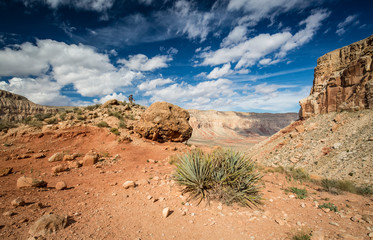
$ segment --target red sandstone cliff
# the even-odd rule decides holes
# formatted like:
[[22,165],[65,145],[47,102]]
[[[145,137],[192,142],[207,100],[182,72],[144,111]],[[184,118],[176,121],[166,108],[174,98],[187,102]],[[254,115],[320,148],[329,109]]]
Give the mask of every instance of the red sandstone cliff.
[[373,35],[365,39],[326,54],[318,59],[314,74],[314,80],[310,95],[306,98],[300,101],[301,108],[299,114],[301,120],[316,115],[331,112],[352,111],[366,109],[373,109],[373,64],[372,60],[373,56]]

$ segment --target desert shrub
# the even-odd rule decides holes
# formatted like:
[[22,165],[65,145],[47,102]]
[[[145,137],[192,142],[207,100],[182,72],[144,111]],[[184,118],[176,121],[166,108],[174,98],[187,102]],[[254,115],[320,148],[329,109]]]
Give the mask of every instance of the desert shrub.
[[310,176],[309,175],[304,169],[300,168],[293,168],[293,167],[286,171],[287,175],[288,175],[295,180],[305,181],[310,180]]
[[51,119],[47,119],[45,120],[47,124],[57,124],[58,123],[58,119],[56,118],[49,118]]
[[299,232],[294,235],[293,235],[291,239],[294,240],[311,240],[311,234],[307,232],[303,231],[299,231]]
[[117,112],[113,112],[109,111],[109,116],[113,116],[119,119],[119,120],[123,120],[123,117],[121,113]]
[[52,114],[51,113],[47,113],[43,114],[44,113],[38,113],[40,114],[35,114],[34,117],[39,121],[43,121],[48,118],[52,117]]
[[78,120],[82,121],[86,119],[86,117],[82,115],[78,115],[77,117],[77,121]]
[[373,190],[368,186],[356,186],[353,182],[346,180],[338,180],[328,179],[324,178],[326,179],[322,179],[321,184],[324,190],[333,194],[340,194],[341,192],[342,191],[354,193],[362,195],[371,195],[373,194]]
[[17,127],[18,126],[14,123],[8,121],[2,120],[0,120],[0,131],[4,130],[8,130],[8,129]]
[[329,208],[331,211],[338,212],[338,208],[332,203],[325,203],[321,205],[319,205],[319,208]]
[[371,187],[367,186],[361,186],[356,188],[356,192],[360,195],[366,196],[370,196],[373,195],[373,189]]
[[295,187],[291,187],[290,189],[289,187],[289,191],[295,194],[296,194],[297,198],[300,199],[305,199],[307,197],[307,193],[308,194],[306,189],[300,189]]
[[190,198],[199,200],[199,204],[204,199],[208,200],[213,199],[221,200],[227,204],[238,203],[244,206],[248,206],[257,205],[261,201],[260,188],[260,182],[261,176],[257,173],[256,168],[253,162],[240,152],[232,150],[219,149],[210,154],[203,153],[202,151],[197,149],[183,155],[179,157],[179,161],[176,166],[176,171],[174,177],[178,184],[184,187],[183,192],[190,194]]
[[135,119],[133,114],[126,114],[125,117],[126,119],[133,120]]
[[110,131],[111,132],[116,135],[118,135],[116,136],[120,135],[120,133],[117,128],[111,128]]
[[127,125],[125,121],[123,120],[122,119],[119,123],[119,128],[125,129],[126,127],[127,129]]
[[39,128],[43,126],[43,123],[40,121],[36,120],[33,120],[29,121],[26,123],[28,126],[35,127]]
[[60,112],[59,117],[61,121],[65,121],[67,113],[65,112],[62,113],[61,114]]
[[103,127],[109,127],[108,123],[104,121],[102,121],[98,123],[97,126],[102,128]]

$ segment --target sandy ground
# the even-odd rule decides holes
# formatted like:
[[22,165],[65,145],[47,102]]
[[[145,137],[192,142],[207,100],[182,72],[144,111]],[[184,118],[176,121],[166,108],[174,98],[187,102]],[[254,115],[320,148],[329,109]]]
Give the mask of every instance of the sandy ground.
[[[283,174],[263,171],[263,204],[256,208],[247,208],[236,206],[226,206],[216,202],[197,204],[193,201],[188,202],[186,196],[182,196],[180,190],[171,177],[175,167],[169,163],[169,156],[186,152],[190,147],[179,143],[156,143],[136,138],[131,143],[119,143],[114,135],[107,130],[94,127],[78,127],[52,132],[24,134],[9,138],[1,138],[0,155],[0,168],[13,167],[13,173],[0,178],[0,239],[28,239],[30,226],[45,213],[52,213],[69,216],[69,223],[66,228],[46,237],[46,239],[220,239],[289,239],[300,230],[313,231],[314,239],[371,239],[367,235],[373,231],[373,197],[364,197],[348,193],[334,195],[321,191],[318,186],[307,183],[303,184],[288,180]],[[51,173],[52,167],[62,162],[48,162],[48,158],[57,152],[78,153],[83,155],[92,149],[104,156],[104,160],[93,166],[87,166],[56,174]],[[23,175],[42,179],[48,182],[48,187],[43,189],[16,189],[16,180]],[[298,199],[285,190],[294,186],[300,188],[306,188],[309,196],[305,199]],[[340,212],[326,212],[315,206],[328,202],[335,204]],[[13,207],[10,201],[20,196],[27,202],[26,206]],[[131,189],[123,189],[122,184],[129,180],[135,181],[139,186]],[[64,180],[69,188],[65,190],[55,190],[55,183]],[[166,219],[162,215],[162,210],[166,207],[171,208],[171,213]],[[363,216],[365,220],[355,221],[350,219],[357,215]],[[40,159],[34,158],[42,151],[47,157]],[[12,212],[13,216],[3,216],[8,211]],[[34,203],[41,203],[43,207],[35,207]],[[157,160],[157,163],[146,161],[149,159]],[[17,156],[30,157],[21,159]]]

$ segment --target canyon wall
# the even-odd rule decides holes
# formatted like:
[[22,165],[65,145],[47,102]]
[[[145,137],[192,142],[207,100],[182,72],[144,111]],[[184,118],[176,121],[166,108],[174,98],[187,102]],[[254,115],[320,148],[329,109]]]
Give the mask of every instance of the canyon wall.
[[317,60],[317,65],[314,71],[314,80],[310,95],[306,98],[300,101],[301,108],[299,113],[300,119],[305,119],[320,114],[332,112],[351,111],[366,109],[373,109],[373,72],[372,74],[373,64],[372,60],[373,52],[373,34],[372,36],[352,44],[325,54]]
[[0,89],[0,120],[13,121],[20,121],[24,120],[27,116],[31,116],[36,114],[45,113],[56,113],[57,109],[56,108],[39,105],[34,103],[30,101],[26,98],[22,96],[6,91]]

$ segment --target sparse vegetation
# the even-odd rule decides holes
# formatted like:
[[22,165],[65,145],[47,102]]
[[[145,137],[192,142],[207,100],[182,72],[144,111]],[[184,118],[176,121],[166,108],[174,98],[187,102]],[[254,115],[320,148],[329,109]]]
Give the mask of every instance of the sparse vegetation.
[[291,239],[294,240],[310,240],[311,238],[311,234],[308,232],[303,231],[299,231],[299,232],[294,235],[293,235]]
[[13,123],[8,121],[0,120],[0,131],[4,130],[7,131],[8,129],[17,127],[17,125]]
[[110,132],[118,136],[120,135],[120,133],[117,128],[112,128],[111,127]]
[[331,211],[338,212],[338,209],[334,204],[330,203],[325,203],[321,205],[319,205],[319,208],[327,208],[331,210]]
[[82,115],[78,115],[77,117],[77,121],[78,120],[82,121],[86,119],[86,117]]
[[362,195],[373,195],[373,191],[371,187],[367,186],[356,186],[353,182],[346,180],[340,180],[326,179],[322,179],[321,184],[324,190],[333,194],[340,194],[342,190],[343,191],[354,193]]
[[67,113],[65,112],[62,113],[61,114],[60,112],[59,117],[61,121],[65,121],[66,119],[66,117]]
[[125,121],[123,120],[121,120],[119,124],[119,128],[125,129],[126,127],[127,129],[127,125]]
[[99,108],[101,105],[102,104],[97,104],[93,105],[90,105],[86,107],[87,110],[92,111]]
[[105,127],[109,127],[108,123],[104,121],[102,121],[98,123],[97,126],[102,128]]
[[43,121],[48,118],[52,117],[52,114],[51,113],[47,113],[43,114],[41,113],[39,114],[35,114],[34,117],[39,121]]
[[58,119],[56,118],[49,118],[51,119],[47,119],[45,120],[47,124],[57,124],[58,123]]
[[304,169],[300,168],[293,168],[293,167],[286,171],[286,174],[290,177],[295,180],[303,181],[307,181],[310,180],[310,176],[309,175]]
[[117,112],[113,112],[109,111],[109,116],[113,116],[119,119],[119,120],[123,120],[123,117],[121,113]]
[[135,119],[133,114],[126,114],[125,117],[126,119],[133,120]]
[[195,150],[180,156],[174,177],[178,184],[184,187],[183,193],[189,193],[191,198],[199,200],[199,204],[203,200],[217,199],[222,201],[229,205],[233,203],[238,203],[244,206],[251,206],[259,204],[261,200],[260,187],[260,181],[261,177],[257,172],[254,163],[241,152],[230,150],[219,149],[210,154],[203,153],[201,150]]
[[289,187],[289,191],[295,194],[296,194],[297,198],[300,199],[304,199],[306,198],[308,193],[306,189],[300,189],[295,187],[291,187],[290,189]]

